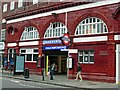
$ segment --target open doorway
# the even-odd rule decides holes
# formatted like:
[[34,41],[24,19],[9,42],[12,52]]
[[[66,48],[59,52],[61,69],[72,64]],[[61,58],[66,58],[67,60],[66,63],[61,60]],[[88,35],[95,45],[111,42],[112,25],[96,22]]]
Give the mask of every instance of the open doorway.
[[67,56],[63,55],[49,55],[48,58],[48,68],[51,64],[55,63],[56,64],[55,69],[55,74],[67,74],[67,69],[66,65],[67,61]]

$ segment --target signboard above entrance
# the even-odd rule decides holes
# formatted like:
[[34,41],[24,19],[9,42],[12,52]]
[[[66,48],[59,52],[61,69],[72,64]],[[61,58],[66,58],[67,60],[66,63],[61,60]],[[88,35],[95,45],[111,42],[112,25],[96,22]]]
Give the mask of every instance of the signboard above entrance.
[[58,40],[43,40],[43,44],[61,44],[61,40],[57,39]]
[[56,50],[67,49],[69,47],[65,46],[45,46],[44,45],[43,50]]

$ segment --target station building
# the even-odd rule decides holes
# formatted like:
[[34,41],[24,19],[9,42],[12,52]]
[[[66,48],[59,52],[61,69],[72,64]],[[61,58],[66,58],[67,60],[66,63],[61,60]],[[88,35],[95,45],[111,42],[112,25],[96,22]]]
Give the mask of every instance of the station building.
[[[3,5],[3,19],[7,20],[6,25],[5,33],[1,33],[1,35],[5,35],[5,50],[4,48],[5,55],[8,59],[13,58],[17,55],[24,56],[25,60],[25,67],[31,70],[35,70],[37,72],[42,72],[42,68],[45,68],[46,74],[48,70],[48,66],[55,62],[56,66],[55,74],[66,74],[69,78],[74,79],[76,75],[77,67],[77,63],[80,62],[82,67],[82,74],[83,80],[87,80],[100,81],[118,83],[120,82],[120,69],[119,71],[120,65],[120,4],[119,0],[105,0],[93,2],[88,1],[70,2],[25,2],[17,3],[13,0],[12,2],[3,2],[2,7]],[[60,38],[64,36],[67,32],[68,37],[71,41],[69,45],[63,44]],[[63,41],[68,43],[70,41]],[[40,61],[37,59],[41,58]]]

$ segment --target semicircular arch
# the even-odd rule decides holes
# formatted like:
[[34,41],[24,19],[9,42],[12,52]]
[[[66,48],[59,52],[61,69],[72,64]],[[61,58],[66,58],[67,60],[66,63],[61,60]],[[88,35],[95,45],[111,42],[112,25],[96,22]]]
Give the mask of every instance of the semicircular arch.
[[35,24],[31,23],[28,23],[26,24],[21,27],[21,31],[19,40],[26,40],[39,39],[40,38],[39,35],[40,37],[38,28]]
[[109,33],[112,26],[110,22],[105,16],[100,13],[94,12],[90,12],[92,13],[85,13],[78,18],[75,22],[73,28],[73,33],[75,33],[76,29],[76,28],[80,23],[81,22],[86,19],[92,17],[98,18],[99,19],[105,23],[107,27]]
[[[52,19],[46,23],[43,31],[44,31],[44,35],[43,36],[44,38],[48,38],[59,37],[63,35],[63,34],[68,32],[68,29],[65,24],[65,21],[60,19]],[[51,36],[50,37],[50,35],[51,35]]]

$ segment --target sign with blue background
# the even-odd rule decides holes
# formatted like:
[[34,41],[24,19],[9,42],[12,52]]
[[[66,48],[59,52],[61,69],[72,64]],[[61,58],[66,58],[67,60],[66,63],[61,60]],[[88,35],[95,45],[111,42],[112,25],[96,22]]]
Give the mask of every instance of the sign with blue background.
[[7,66],[7,58],[5,56],[4,61],[4,66]]
[[43,44],[61,44],[61,40],[57,39],[58,40],[43,40]]
[[43,50],[56,50],[67,49],[69,47],[65,46],[45,46],[44,45]]
[[10,58],[10,65],[14,65],[14,61],[13,58]]

